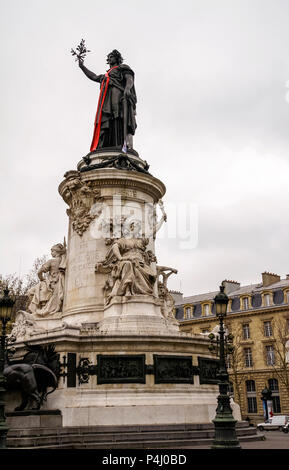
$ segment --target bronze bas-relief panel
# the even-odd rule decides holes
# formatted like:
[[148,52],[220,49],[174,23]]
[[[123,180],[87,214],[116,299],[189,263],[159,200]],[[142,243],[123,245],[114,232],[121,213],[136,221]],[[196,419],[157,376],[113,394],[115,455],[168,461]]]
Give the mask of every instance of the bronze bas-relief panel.
[[192,356],[180,356],[158,355],[154,355],[154,363],[155,383],[179,383],[185,384],[183,383],[193,384],[193,377]]
[[210,358],[198,357],[199,372],[200,380],[200,384],[218,384],[218,380],[217,376],[219,368],[219,360]]
[[146,379],[145,374],[145,357],[144,353],[139,355],[97,355],[97,383],[100,384],[127,383],[145,383]]

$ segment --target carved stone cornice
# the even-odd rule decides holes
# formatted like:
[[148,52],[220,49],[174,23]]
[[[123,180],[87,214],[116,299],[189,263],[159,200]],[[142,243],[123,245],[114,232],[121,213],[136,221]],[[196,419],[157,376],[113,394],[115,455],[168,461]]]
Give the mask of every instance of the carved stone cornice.
[[138,190],[152,197],[153,201],[156,203],[163,197],[166,191],[165,185],[158,179],[148,174],[123,170],[119,170],[107,168],[103,169],[92,170],[88,172],[82,173],[75,171],[70,171],[66,173],[66,178],[59,186],[59,192],[65,201],[67,203],[65,196],[67,186],[69,186],[71,179],[76,178],[80,179],[83,182],[90,182],[92,187],[95,189],[105,188],[109,187],[127,189]]

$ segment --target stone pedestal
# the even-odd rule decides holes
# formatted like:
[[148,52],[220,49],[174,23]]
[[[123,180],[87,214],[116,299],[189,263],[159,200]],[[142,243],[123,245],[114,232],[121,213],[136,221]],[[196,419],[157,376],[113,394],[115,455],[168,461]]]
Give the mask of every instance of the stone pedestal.
[[115,297],[108,306],[104,307],[104,317],[99,326],[99,331],[102,333],[112,334],[117,333],[144,334],[150,334],[165,335],[169,333],[179,334],[179,326],[163,318],[161,313],[160,302],[158,299],[152,298],[150,296],[140,295],[141,296],[129,297]]
[[[53,343],[60,357],[62,375],[57,390],[49,396],[44,409],[61,409],[64,426],[173,424],[184,423],[208,423],[214,416],[217,401],[218,387],[212,381],[200,382],[199,357],[210,357],[207,338],[180,333],[178,324],[169,311],[171,299],[168,294],[165,278],[160,282],[155,255],[155,206],[165,194],[165,185],[148,173],[146,163],[133,151],[126,156],[112,151],[100,151],[89,156],[78,164],[77,170],[67,172],[58,190],[68,206],[69,223],[66,258],[63,306],[61,311],[45,316],[19,313],[19,324],[15,330],[17,337],[16,347],[18,356],[23,355],[25,340],[31,345],[47,345]],[[124,221],[132,221],[139,231],[135,237],[139,241],[125,252],[119,252],[118,245],[124,236],[118,232]],[[235,418],[240,419],[239,408],[234,405]],[[111,234],[111,220],[116,223]],[[131,273],[130,269],[135,269],[135,279]]]
[[[108,250],[104,240],[110,236],[106,230],[109,218],[115,222],[115,227],[117,231],[117,220],[124,216],[131,220],[139,220],[142,224],[142,234],[145,235],[145,224],[148,208],[152,207],[165,195],[165,188],[162,182],[147,173],[137,171],[113,168],[99,168],[83,171],[89,169],[83,161],[78,164],[78,172],[74,171],[67,172],[65,180],[59,185],[59,192],[70,207],[68,211],[70,216],[68,236],[67,266],[65,284],[65,293],[62,317],[64,321],[70,324],[80,324],[84,322],[97,322],[103,319],[104,311],[104,297],[103,290],[107,275],[99,272],[95,274],[95,265],[104,259]],[[103,152],[92,155],[90,163],[90,168],[117,157],[118,152]],[[135,153],[128,155],[142,170],[145,164]],[[150,240],[147,249],[154,252],[154,237],[150,236]],[[151,309],[152,300],[148,301],[148,311]],[[144,307],[143,312],[147,311]]]

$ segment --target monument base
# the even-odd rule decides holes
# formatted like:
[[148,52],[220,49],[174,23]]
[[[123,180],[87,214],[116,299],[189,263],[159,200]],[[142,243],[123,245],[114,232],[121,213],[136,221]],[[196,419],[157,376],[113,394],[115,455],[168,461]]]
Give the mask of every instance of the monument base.
[[[163,386],[156,390],[136,387],[133,391],[131,387],[107,391],[88,390],[82,391],[71,391],[64,393],[58,390],[50,400],[62,409],[63,419],[63,426],[70,426],[123,425],[151,425],[209,423],[214,419],[216,407],[216,387],[195,386],[194,389]],[[234,416],[237,420],[241,420],[239,406],[233,403],[232,407]]]
[[[44,334],[38,333],[30,337],[29,345],[45,345],[54,343],[60,356],[61,372],[58,388],[48,398],[42,410],[60,409],[62,414],[63,426],[128,425],[152,425],[194,423],[209,423],[214,417],[217,404],[218,387],[212,379],[212,370],[201,370],[204,358],[214,363],[215,360],[208,357],[208,339],[200,335],[189,335],[182,333],[148,334],[139,333],[134,335],[124,331],[107,334],[100,331],[95,324],[85,324],[82,328],[70,327],[48,332]],[[24,344],[18,341],[15,344],[18,356],[23,356]],[[232,403],[235,420],[241,420],[239,406]],[[13,411],[12,403],[8,404],[7,411]]]

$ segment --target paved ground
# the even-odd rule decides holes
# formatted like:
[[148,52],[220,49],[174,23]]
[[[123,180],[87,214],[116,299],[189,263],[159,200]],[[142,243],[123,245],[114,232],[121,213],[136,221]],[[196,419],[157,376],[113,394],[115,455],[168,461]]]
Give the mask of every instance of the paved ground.
[[[265,440],[260,441],[248,442],[242,442],[241,445],[242,449],[289,449],[289,433],[286,434],[280,431],[276,430],[277,431],[266,431],[258,434],[265,436]],[[196,446],[190,448],[194,449],[208,449],[210,446]]]
[[245,449],[289,449],[289,433],[286,434],[282,432],[277,430],[277,431],[266,431],[262,433],[265,437],[265,441],[250,442],[246,442],[242,443],[242,448]]

